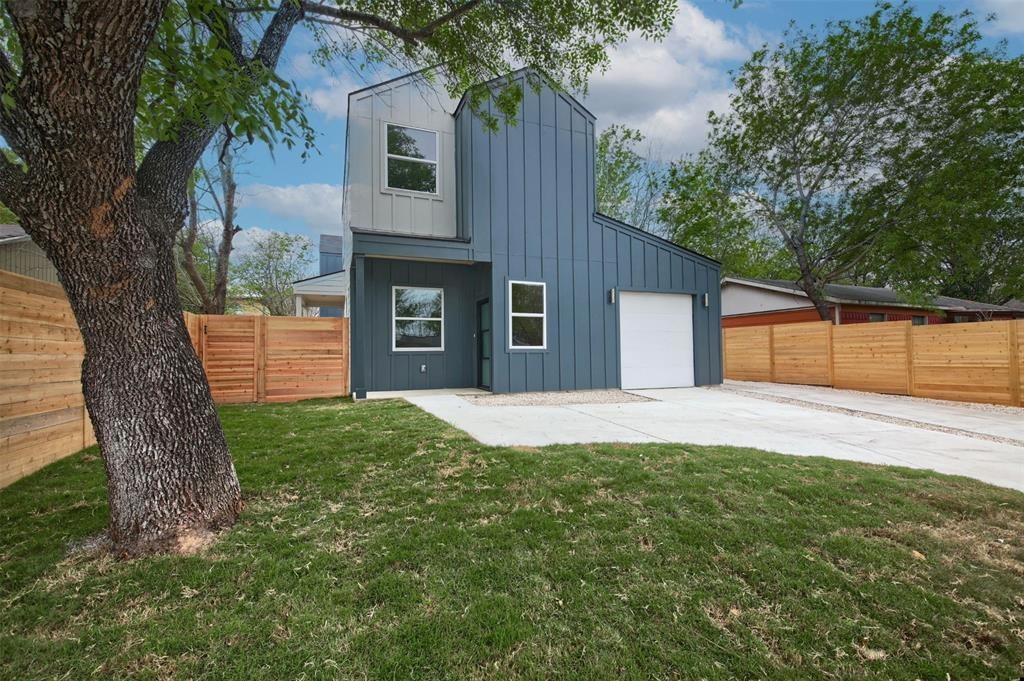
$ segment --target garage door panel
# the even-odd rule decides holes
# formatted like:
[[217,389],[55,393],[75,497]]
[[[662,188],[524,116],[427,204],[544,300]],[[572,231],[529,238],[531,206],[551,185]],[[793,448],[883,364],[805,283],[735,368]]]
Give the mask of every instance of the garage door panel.
[[620,320],[620,362],[622,387],[627,389],[685,387],[694,386],[692,296],[683,294],[621,292],[619,300]]

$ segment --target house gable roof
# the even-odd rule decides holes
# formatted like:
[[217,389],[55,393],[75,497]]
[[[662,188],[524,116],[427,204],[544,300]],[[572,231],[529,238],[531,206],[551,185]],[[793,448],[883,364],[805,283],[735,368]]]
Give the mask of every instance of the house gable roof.
[[[824,290],[827,302],[835,303],[881,305],[914,308],[930,307],[942,310],[955,311],[1000,312],[1013,311],[1010,307],[944,296],[935,296],[929,304],[918,305],[910,303],[900,297],[898,293],[890,289],[879,287],[871,287],[837,284],[826,284]],[[796,283],[788,280],[743,278],[739,277],[725,277],[722,284],[735,284],[782,292],[802,297],[807,297]]]
[[0,224],[0,244],[5,244],[28,240],[29,236],[18,224]]

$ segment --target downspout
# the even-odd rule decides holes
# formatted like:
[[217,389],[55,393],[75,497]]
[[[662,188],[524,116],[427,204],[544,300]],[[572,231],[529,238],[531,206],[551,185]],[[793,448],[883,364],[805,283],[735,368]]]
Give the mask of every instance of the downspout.
[[841,325],[841,304],[838,302],[836,302],[834,310],[834,325]]

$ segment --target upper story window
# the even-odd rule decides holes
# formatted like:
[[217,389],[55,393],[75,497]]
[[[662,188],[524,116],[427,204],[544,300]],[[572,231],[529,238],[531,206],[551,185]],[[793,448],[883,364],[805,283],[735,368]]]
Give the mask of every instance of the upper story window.
[[438,147],[437,132],[391,124],[387,124],[386,175],[386,188],[433,194],[437,194]]

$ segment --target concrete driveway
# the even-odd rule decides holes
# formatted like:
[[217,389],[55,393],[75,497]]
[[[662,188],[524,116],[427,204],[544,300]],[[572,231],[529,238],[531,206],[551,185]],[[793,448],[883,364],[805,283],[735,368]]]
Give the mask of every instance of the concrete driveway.
[[533,446],[566,443],[607,442],[670,442],[751,447],[788,454],[820,456],[878,464],[898,465],[972,477],[992,484],[1024,490],[1024,409],[988,407],[797,386],[730,382],[722,387],[634,391],[649,400],[616,404],[565,404],[538,406],[486,406],[456,395],[404,395],[410,402],[461,429],[485,444]]

